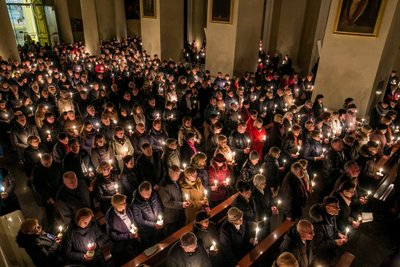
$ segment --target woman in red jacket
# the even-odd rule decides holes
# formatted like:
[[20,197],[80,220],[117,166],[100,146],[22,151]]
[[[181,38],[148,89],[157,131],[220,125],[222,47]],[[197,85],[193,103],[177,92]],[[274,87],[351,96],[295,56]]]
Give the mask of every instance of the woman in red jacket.
[[209,180],[210,196],[209,198],[210,202],[210,206],[214,206],[228,198],[230,185],[232,185],[234,181],[232,179],[230,171],[227,164],[226,159],[222,154],[218,153],[211,159],[209,168],[208,169]]
[[263,151],[267,136],[267,134],[265,128],[263,128],[263,121],[259,118],[257,118],[254,122],[253,128],[251,130],[249,134],[250,135],[251,143],[251,150],[255,150],[258,154],[259,156],[259,160],[263,160]]

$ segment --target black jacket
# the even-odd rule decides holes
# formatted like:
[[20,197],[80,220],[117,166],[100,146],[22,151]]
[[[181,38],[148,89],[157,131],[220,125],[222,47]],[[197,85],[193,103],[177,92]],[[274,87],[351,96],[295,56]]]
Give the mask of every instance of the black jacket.
[[180,242],[178,242],[172,246],[168,253],[166,264],[167,267],[211,267],[211,263],[209,257],[206,252],[204,248],[199,243],[194,253],[190,254],[185,253],[181,246]]
[[36,164],[40,163],[40,158],[39,154],[42,155],[49,152],[47,147],[40,143],[38,148],[34,148],[30,146],[26,147],[24,151],[24,158],[25,162],[24,163],[25,172],[27,176],[27,177],[31,177],[32,170]]
[[277,190],[281,183],[281,179],[279,171],[279,164],[277,159],[272,157],[267,154],[265,158],[266,158],[264,163],[263,164],[263,169],[265,172],[264,176],[265,175],[268,189],[269,188],[274,188],[274,190]]
[[88,152],[86,150],[80,149],[79,153],[76,154],[72,152],[69,152],[65,157],[63,161],[63,170],[64,172],[69,171],[73,171],[76,175],[78,179],[83,179],[88,180],[89,168],[95,169],[93,165],[90,157]]
[[60,188],[62,183],[61,178],[62,173],[61,172],[61,168],[59,164],[54,162],[49,168],[45,167],[41,164],[36,165],[32,172],[32,184],[34,189],[40,197],[42,201],[42,203],[46,203],[49,198],[53,198],[55,201],[56,194]]
[[99,166],[100,163],[104,161],[109,163],[110,159],[112,162],[115,162],[115,155],[111,145],[107,144],[106,144],[102,147],[92,148],[90,153],[90,157],[92,162],[94,166]]
[[137,166],[137,174],[139,178],[139,179],[143,180],[148,181],[154,186],[154,185],[159,184],[160,180],[164,177],[164,168],[158,152],[157,151],[153,151],[153,153],[152,157],[148,157],[143,154],[140,155],[135,165]]
[[95,221],[91,221],[86,228],[82,228],[76,225],[72,220],[70,226],[64,234],[61,245],[61,249],[63,257],[66,263],[71,264],[80,264],[87,265],[84,259],[84,255],[87,251],[87,247],[88,243],[92,242],[96,242],[95,256],[89,266],[105,266],[104,257],[102,252],[102,248],[108,240],[108,236],[106,234],[102,233],[99,227]]
[[227,221],[224,221],[220,229],[220,240],[221,244],[220,246],[221,252],[225,256],[226,262],[226,266],[235,266],[240,259],[247,253],[248,253],[251,248],[249,241],[251,237],[245,228],[244,222],[240,227],[238,231],[233,224]]
[[56,207],[59,214],[64,223],[68,224],[71,220],[78,209],[86,207],[90,209],[90,200],[88,188],[86,184],[82,181],[78,181],[78,187],[73,190],[69,189],[64,185],[62,185],[56,196]]
[[126,194],[125,193],[119,182],[117,175],[115,173],[111,172],[109,177],[105,178],[102,174],[98,174],[97,177],[95,184],[95,190],[97,198],[100,202],[101,210],[102,210],[104,214],[111,206],[111,200],[112,196],[116,194],[118,192],[124,194]]
[[11,136],[11,141],[12,145],[16,148],[23,149],[27,147],[28,146],[27,141],[28,137],[34,135],[39,136],[36,126],[32,125],[27,122],[24,127],[23,125],[22,127],[19,123],[14,123],[11,129],[10,138]]
[[244,163],[247,158],[247,155],[243,153],[245,149],[250,147],[250,138],[248,134],[246,133],[240,134],[239,132],[235,131],[234,131],[229,138],[229,145],[232,151],[236,153],[235,158],[236,163],[240,166]]
[[298,261],[300,267],[308,267],[313,266],[312,264],[313,260],[312,245],[308,240],[306,243],[303,243],[298,232],[295,224],[289,231],[289,232],[285,234],[282,244],[280,246],[280,252],[289,252],[293,254]]
[[59,255],[58,246],[53,235],[43,232],[39,234],[34,234],[30,235],[28,234],[24,234],[20,231],[19,231],[16,238],[17,243],[19,247],[24,248],[27,253],[31,258],[34,264],[39,267],[48,267],[59,266],[60,262],[58,261]]
[[336,217],[328,214],[327,213],[324,206],[319,204],[313,205],[310,209],[310,216],[312,220],[314,228],[315,235],[313,241],[315,258],[318,263],[323,263],[327,265],[334,259],[335,255],[335,251],[338,247],[335,240],[338,239],[338,231],[336,221]]
[[161,181],[158,193],[159,193],[160,198],[164,208],[163,216],[165,224],[172,223],[176,223],[184,220],[184,211],[182,205],[182,192],[180,187],[178,183],[172,181],[168,176]]
[[252,199],[250,198],[249,202],[243,197],[239,194],[233,201],[231,205],[233,207],[235,207],[239,209],[243,212],[243,219],[245,224],[248,231],[249,232],[252,230],[255,223],[255,209],[254,204]]
[[302,218],[302,208],[305,206],[307,198],[307,192],[305,187],[301,180],[297,177],[290,171],[289,171],[283,180],[279,194],[282,201],[282,210],[285,216],[293,219]]

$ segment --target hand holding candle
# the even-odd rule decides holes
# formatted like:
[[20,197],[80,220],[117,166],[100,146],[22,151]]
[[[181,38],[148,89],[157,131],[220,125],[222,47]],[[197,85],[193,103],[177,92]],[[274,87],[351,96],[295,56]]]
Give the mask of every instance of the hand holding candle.
[[87,247],[87,251],[85,255],[87,257],[85,258],[92,259],[94,257],[96,244],[93,242],[89,242],[91,243],[88,243]]
[[158,215],[158,219],[156,223],[156,224],[161,225],[163,225],[163,222],[162,215]]
[[62,234],[63,228],[64,227],[60,225],[58,228],[59,231],[57,235],[57,238],[60,239],[63,237],[63,232]]

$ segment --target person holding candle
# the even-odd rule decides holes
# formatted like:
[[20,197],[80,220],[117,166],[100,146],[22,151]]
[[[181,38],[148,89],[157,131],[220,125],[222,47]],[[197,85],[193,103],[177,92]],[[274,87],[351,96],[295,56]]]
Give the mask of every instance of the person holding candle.
[[302,180],[304,176],[304,172],[303,167],[300,163],[296,162],[297,163],[292,164],[290,171],[286,175],[283,180],[279,194],[280,198],[283,200],[281,208],[286,220],[293,221],[302,217],[302,210],[306,203],[308,196],[307,190]]
[[168,170],[168,176],[160,182],[159,195],[164,208],[163,215],[163,219],[165,224],[164,231],[165,236],[169,235],[176,231],[184,225],[185,217],[184,209],[188,208],[190,204],[183,196],[178,180],[181,174],[180,168],[176,165],[172,165]]
[[32,170],[40,161],[42,155],[49,152],[47,146],[46,146],[40,142],[40,140],[38,136],[34,135],[35,136],[29,136],[27,140],[28,147],[24,149],[24,165],[25,173],[27,177],[31,177]]
[[287,132],[286,136],[283,138],[281,146],[282,150],[283,157],[287,160],[287,163],[289,166],[299,159],[298,148],[302,143],[300,139],[301,128],[298,124],[294,124],[289,132]]
[[210,257],[211,262],[213,266],[220,266],[224,264],[223,260],[224,260],[219,252],[219,241],[218,237],[219,235],[213,222],[210,222],[209,218],[210,216],[204,211],[199,211],[196,215],[192,231],[201,242],[201,243],[207,252]]
[[116,128],[115,126],[114,134],[113,138],[111,142],[111,146],[114,152],[116,161],[117,161],[119,170],[123,170],[123,158],[128,155],[133,155],[134,153],[134,149],[129,139],[124,133],[124,129],[121,127],[117,126]]
[[121,186],[118,173],[112,170],[112,166],[107,162],[103,162],[97,167],[96,172],[97,174],[95,184],[95,190],[96,196],[100,204],[101,210],[105,213],[111,206],[111,201],[112,197],[116,194],[122,193],[123,194],[127,193],[125,188]]
[[83,125],[83,123],[82,118],[76,116],[74,112],[75,111],[69,110],[71,111],[67,111],[67,116],[63,124],[64,128],[64,130],[68,135],[71,138],[77,138],[79,137],[79,133]]
[[166,267],[182,267],[193,266],[212,267],[211,263],[206,251],[203,246],[200,245],[195,234],[191,232],[185,232],[180,238],[179,242],[175,243],[170,249],[167,256]]
[[265,161],[262,166],[265,171],[264,175],[265,175],[267,186],[268,184],[268,189],[273,193],[271,194],[276,194],[281,184],[282,175],[280,172],[285,170],[286,162],[281,163],[282,167],[279,163],[278,159],[279,159],[281,154],[281,150],[277,147],[271,147],[268,153],[265,158]]
[[50,154],[46,153],[42,155],[39,165],[38,163],[32,171],[32,187],[33,191],[40,200],[45,210],[46,216],[46,220],[48,224],[45,226],[53,227],[54,223],[55,215],[56,215],[54,206],[56,198],[56,194],[60,187],[62,183],[61,176],[61,166],[57,163],[53,162],[53,158]]
[[243,213],[243,217],[245,225],[246,228],[248,232],[252,232],[253,230],[257,225],[257,223],[255,219],[255,208],[253,199],[251,198],[252,190],[250,183],[242,180],[239,180],[236,184],[236,188],[239,194],[237,196],[232,202],[231,206],[240,209]]
[[285,133],[283,125],[283,116],[280,114],[275,114],[273,120],[272,125],[268,130],[267,132],[268,138],[265,145],[264,150],[264,154],[268,153],[269,149],[274,146],[278,147],[281,146],[282,140],[284,136]]
[[166,170],[170,167],[174,165],[179,166],[181,165],[181,160],[180,151],[176,148],[178,148],[177,144],[177,140],[172,138],[169,138],[165,140],[165,148],[161,156],[162,161],[164,166]]
[[18,199],[14,191],[16,186],[15,180],[8,169],[1,167],[0,170],[0,216],[2,216],[8,213],[21,209]]
[[46,267],[61,266],[62,264],[60,256],[60,252],[59,247],[60,240],[53,235],[42,230],[42,226],[39,224],[39,220],[34,218],[26,218],[21,224],[16,239],[16,241],[19,247],[24,248],[27,253],[31,258],[33,262],[36,266]]
[[185,209],[186,224],[191,223],[195,218],[196,213],[201,210],[209,211],[209,205],[208,200],[205,196],[205,192],[202,183],[201,179],[197,176],[197,172],[193,167],[189,167],[185,169],[183,179],[179,182],[182,190],[182,194],[186,197],[185,198],[189,203],[189,207]]
[[263,172],[265,172],[262,165],[259,160],[259,156],[257,152],[255,151],[251,151],[248,156],[247,160],[243,165],[240,171],[240,179],[247,182],[251,182],[253,177],[257,174]]
[[311,132],[311,138],[310,142],[305,144],[304,151],[303,155],[304,159],[308,160],[309,164],[308,168],[309,168],[310,173],[315,173],[319,174],[321,170],[322,170],[324,157],[322,144],[321,141],[320,132],[319,130],[315,130]]
[[104,135],[100,134],[96,134],[94,137],[91,151],[90,155],[92,162],[94,166],[98,166],[101,162],[110,162],[115,162],[115,155],[113,150],[111,146],[104,136]]
[[182,124],[179,130],[178,135],[178,145],[181,147],[186,139],[185,139],[187,134],[190,132],[194,133],[195,135],[196,142],[201,145],[202,137],[200,133],[197,129],[197,128],[192,125],[192,118],[187,116],[184,116],[182,120]]
[[62,132],[57,135],[57,139],[56,143],[52,149],[52,153],[54,162],[59,163],[57,164],[62,164],[63,160],[68,153],[70,152],[70,148],[68,145],[69,139],[66,133]]
[[134,219],[137,224],[139,230],[139,234],[143,244],[143,247],[147,248],[155,244],[162,239],[163,235],[162,228],[163,230],[164,224],[159,222],[159,215],[162,215],[162,204],[157,194],[153,190],[151,183],[147,181],[143,181],[139,186],[131,205],[134,215]]
[[152,185],[154,190],[158,191],[159,183],[164,176],[165,172],[164,166],[161,159],[158,151],[153,151],[151,144],[145,143],[141,146],[142,154],[138,157],[136,162],[138,178],[145,181],[149,181]]
[[247,158],[247,156],[250,152],[250,138],[248,134],[246,132],[246,123],[242,121],[240,121],[237,126],[236,131],[233,131],[231,135],[229,137],[229,146],[235,154],[235,161],[237,164],[237,169],[240,169],[243,165]]
[[117,266],[121,266],[139,254],[141,246],[139,239],[138,231],[135,224],[133,212],[130,208],[127,208],[127,202],[126,204],[127,196],[120,194],[118,194],[113,196],[111,200],[112,206],[105,215],[107,233],[111,241],[111,253],[113,256],[113,261]]
[[199,150],[199,148],[196,143],[195,138],[196,138],[194,133],[193,132],[189,132],[185,137],[185,140],[180,148],[180,154],[181,162],[190,162],[191,157],[195,155]]
[[152,140],[151,142],[154,151],[159,151],[160,155],[164,151],[166,143],[166,141],[168,138],[168,133],[164,130],[163,130],[161,118],[159,118],[153,121],[151,129],[149,131],[149,135]]
[[50,151],[56,143],[58,134],[60,133],[61,127],[59,123],[55,121],[55,116],[54,114],[50,112],[46,112],[45,115],[42,128],[38,130],[42,141],[47,147]]
[[93,144],[94,139],[97,134],[97,132],[93,124],[89,121],[85,121],[82,128],[80,135],[80,137],[82,149],[85,149],[90,155]]
[[190,166],[196,169],[197,173],[201,180],[204,188],[207,189],[209,189],[209,175],[206,167],[207,163],[207,158],[206,154],[202,153],[203,152],[198,152],[197,154],[192,157],[190,162]]
[[283,240],[280,246],[280,252],[290,252],[295,256],[299,263],[299,267],[306,267],[313,266],[314,263],[313,246],[312,240],[313,241],[315,233],[313,225],[310,221],[302,219],[298,221],[298,223],[292,226],[288,232],[284,235]]
[[228,165],[231,166],[235,166],[236,164],[233,153],[231,149],[228,145],[228,140],[226,136],[224,135],[219,135],[217,138],[217,142],[218,146],[215,151],[214,154],[214,155],[218,154],[222,154],[225,158]]
[[251,150],[253,150],[257,151],[260,161],[263,157],[263,151],[264,147],[267,137],[267,133],[264,127],[263,126],[263,121],[259,118],[254,121],[254,124],[249,134],[251,142]]
[[210,190],[210,195],[209,199],[212,207],[216,205],[224,200],[228,197],[229,191],[227,186],[224,180],[232,175],[226,163],[225,157],[221,154],[217,154],[211,159],[210,164],[208,168],[208,173],[209,177],[208,186]]
[[81,179],[85,181],[89,187],[92,192],[91,181],[94,176],[94,172],[89,169],[95,169],[88,152],[85,150],[80,148],[80,144],[78,139],[73,138],[69,140],[68,144],[70,151],[65,157],[62,163],[63,169],[64,172],[69,171],[73,171],[79,179]]
[[317,204],[312,206],[309,211],[313,224],[315,230],[314,243],[313,242],[314,247],[315,259],[319,264],[323,264],[327,266],[332,262],[334,262],[338,255],[337,252],[337,248],[344,245],[347,241],[347,237],[343,234],[339,232],[336,221],[336,217],[339,213],[340,209],[339,200],[335,197],[329,196],[324,198],[322,204]]
[[102,249],[104,245],[108,240],[108,236],[101,231],[96,221],[93,220],[93,212],[88,208],[82,208],[77,211],[67,230],[65,232],[61,244],[61,251],[65,264],[79,264],[90,267],[103,267],[107,266],[103,254]]
[[231,207],[227,213],[227,220],[222,223],[220,230],[220,245],[221,255],[225,261],[225,266],[236,266],[237,262],[247,253],[249,252],[256,243],[254,234],[252,237],[245,226],[243,219],[243,212],[239,209],[235,207]]

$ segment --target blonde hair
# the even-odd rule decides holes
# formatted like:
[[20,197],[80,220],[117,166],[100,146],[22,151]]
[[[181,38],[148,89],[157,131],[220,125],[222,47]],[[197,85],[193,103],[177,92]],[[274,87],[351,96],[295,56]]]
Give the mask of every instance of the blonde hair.
[[284,252],[279,255],[274,264],[274,266],[279,267],[299,267],[298,261],[297,260],[293,254],[289,252]]
[[102,161],[104,162],[101,162],[97,168],[96,172],[101,174],[106,168],[112,169],[110,168],[112,168],[111,164],[108,163],[108,162]]
[[116,194],[114,195],[113,195],[111,199],[111,203],[114,208],[122,205],[122,203],[125,203],[127,198],[125,195],[120,194]]
[[197,173],[196,169],[192,167],[189,167],[185,169],[184,173],[185,177],[193,175]]

